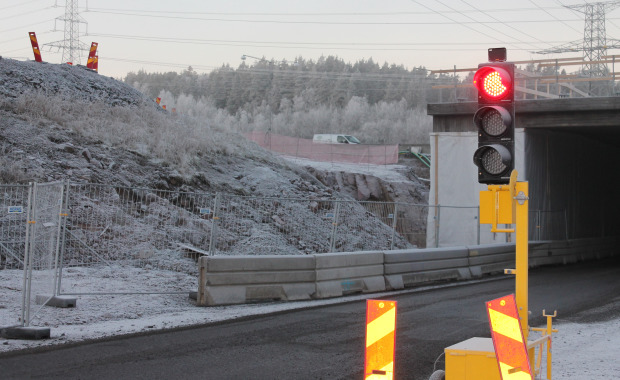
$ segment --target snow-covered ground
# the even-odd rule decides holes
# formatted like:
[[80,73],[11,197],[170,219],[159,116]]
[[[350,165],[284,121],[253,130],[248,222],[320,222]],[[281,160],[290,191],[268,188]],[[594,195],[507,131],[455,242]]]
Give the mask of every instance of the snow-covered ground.
[[305,167],[310,166],[316,169],[327,171],[340,171],[350,173],[372,175],[381,179],[387,182],[412,182],[406,177],[405,173],[410,169],[408,166],[399,164],[387,165],[359,164],[332,162],[325,162],[313,161],[308,159],[285,156],[282,157],[299,165]]
[[[52,339],[35,341],[0,339],[0,352],[43,346],[57,345],[112,336],[201,324],[275,312],[374,297],[384,298],[411,290],[400,292],[386,292],[379,295],[364,295],[312,301],[224,306],[203,308],[195,306],[195,302],[189,299],[188,294],[196,278],[192,275],[158,269],[136,269],[131,276],[113,276],[109,273],[91,268],[78,268],[65,274],[67,282],[83,293],[96,290],[97,283],[105,282],[117,289],[138,289],[151,279],[157,279],[161,290],[180,294],[104,295],[79,295],[75,308],[62,309],[47,307],[42,309],[40,318],[33,322],[33,326],[50,326]],[[589,380],[594,379],[620,379],[620,363],[618,359],[620,335],[620,320],[582,324],[559,319],[555,327],[560,329],[553,342],[553,379]],[[20,314],[22,272],[17,270],[1,270],[0,275],[0,323],[16,322]],[[414,289],[422,292],[430,287]]]

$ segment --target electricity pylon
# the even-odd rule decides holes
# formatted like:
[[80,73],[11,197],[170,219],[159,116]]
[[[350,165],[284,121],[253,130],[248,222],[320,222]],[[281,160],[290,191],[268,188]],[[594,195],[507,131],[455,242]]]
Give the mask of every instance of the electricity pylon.
[[66,0],[64,15],[56,18],[56,21],[60,20],[64,22],[64,38],[62,41],[58,41],[46,44],[43,46],[55,47],[62,50],[62,62],[71,62],[74,64],[81,64],[81,51],[85,51],[89,48],[84,44],[80,42],[80,23],[87,24],[86,20],[79,15],[78,4],[78,0]]
[[532,53],[541,54],[548,54],[570,52],[582,52],[584,62],[584,73],[592,77],[601,77],[609,74],[607,66],[600,62],[607,53],[607,49],[620,48],[620,40],[612,39],[608,39],[606,35],[605,20],[606,11],[611,11],[620,6],[620,1],[606,2],[588,3],[581,5],[570,5],[565,7],[585,14],[584,36],[582,41],[576,41],[555,47]]

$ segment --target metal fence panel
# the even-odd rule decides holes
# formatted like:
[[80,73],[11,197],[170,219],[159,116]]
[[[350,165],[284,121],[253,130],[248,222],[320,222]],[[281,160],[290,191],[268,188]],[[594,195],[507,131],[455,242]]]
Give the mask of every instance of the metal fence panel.
[[4,309],[0,316],[0,326],[12,326],[21,325],[23,285],[24,271],[24,258],[26,235],[28,200],[30,185],[0,185],[0,307]]
[[277,254],[308,254],[329,252],[334,220],[336,213],[334,201],[299,199],[275,198],[263,198],[220,195],[217,210],[217,223],[215,236],[216,246],[213,254],[254,255]]
[[[60,292],[64,294],[81,294],[83,291],[66,276],[72,273],[79,277],[78,267],[96,268],[107,271],[107,276],[118,280],[106,287],[103,283],[95,289],[88,289],[88,294],[113,293],[156,293],[162,291],[145,281],[144,288],[136,289],[134,285],[127,289],[122,282],[123,272],[128,273],[130,268],[159,269],[190,273],[195,272],[195,262],[190,259],[206,253],[209,249],[213,223],[214,195],[206,194],[90,184],[70,184],[67,195],[67,208],[68,216],[65,224],[62,263],[62,285]],[[140,275],[139,271],[133,271],[132,276]],[[192,289],[177,291],[182,294]]]
[[395,233],[394,229],[395,207],[395,203],[373,202],[341,201],[336,225],[338,229],[335,238],[334,251],[339,252],[382,250],[410,248],[414,246],[401,236]]
[[29,326],[37,318],[43,318],[45,303],[55,295],[57,276],[56,278],[59,257],[63,194],[63,183],[57,183],[35,184],[32,190],[31,207],[27,224],[27,241],[25,261],[26,265],[25,288],[25,308],[23,318],[25,325]]

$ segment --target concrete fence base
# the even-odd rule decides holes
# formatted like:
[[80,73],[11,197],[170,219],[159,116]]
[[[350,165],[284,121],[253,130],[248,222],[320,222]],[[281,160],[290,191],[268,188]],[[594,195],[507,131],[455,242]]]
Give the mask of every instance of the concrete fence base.
[[[201,306],[235,304],[277,300],[286,301],[316,299],[343,296],[356,293],[367,293],[406,288],[439,281],[464,280],[502,272],[515,267],[515,243],[474,246],[441,248],[321,254],[302,256],[293,255],[245,256],[225,256],[203,257],[199,258],[199,284],[196,303]],[[617,238],[612,238],[530,242],[529,247],[529,267],[573,263],[610,257],[617,254]]]

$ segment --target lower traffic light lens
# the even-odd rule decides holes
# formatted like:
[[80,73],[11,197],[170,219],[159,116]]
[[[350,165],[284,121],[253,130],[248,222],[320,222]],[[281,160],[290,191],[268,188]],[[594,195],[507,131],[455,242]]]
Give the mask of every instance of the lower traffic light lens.
[[488,149],[482,154],[481,160],[482,168],[488,173],[492,175],[497,175],[503,173],[507,168],[503,161],[501,154],[497,150],[493,149]]

